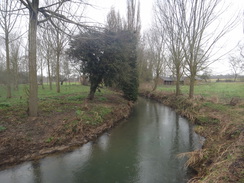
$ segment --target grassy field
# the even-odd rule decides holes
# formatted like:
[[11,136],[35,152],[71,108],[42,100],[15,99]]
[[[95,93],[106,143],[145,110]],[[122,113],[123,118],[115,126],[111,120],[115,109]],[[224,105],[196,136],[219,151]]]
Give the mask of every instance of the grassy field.
[[[211,83],[207,83],[199,84],[195,86],[195,90],[194,94],[196,95],[200,95],[204,97],[217,97],[220,99],[230,99],[234,97],[244,99],[244,83],[242,82],[221,83],[213,82]],[[170,92],[174,92],[175,90],[175,86],[168,86],[162,85],[158,87],[158,91]],[[189,90],[189,86],[185,85],[181,86],[181,88],[182,94],[188,94]]]
[[[59,93],[56,92],[56,88],[54,84],[52,90],[50,90],[48,85],[44,85],[44,89],[43,90],[41,86],[39,86],[38,95],[39,100],[45,99],[46,98],[62,96],[66,95],[74,95],[79,94],[79,97],[83,99],[87,97],[89,90],[89,86],[82,86],[78,83],[72,83],[71,85],[67,84],[61,85],[61,92]],[[8,99],[6,97],[6,87],[2,85],[0,85],[0,108],[3,107],[11,106],[16,105],[25,105],[27,104],[28,90],[28,85],[19,85],[19,89],[18,91],[14,90],[12,90],[12,98]],[[101,90],[104,92],[110,92],[107,90]],[[98,91],[96,95],[100,94]],[[69,97],[72,98],[72,96]]]
[[[244,82],[228,83],[222,83],[212,82],[208,83],[200,84],[195,86],[195,95],[200,95],[204,97],[213,97],[217,98],[221,100],[229,100],[234,97],[244,99]],[[53,89],[50,90],[48,85],[45,85],[45,89],[43,89],[39,86],[38,96],[40,100],[44,98],[59,96],[68,95],[80,94],[80,97],[85,98],[88,94],[89,90],[89,86],[82,86],[78,83],[73,83],[71,84],[65,84],[61,86],[61,92],[57,94],[55,85],[53,85]],[[20,104],[26,104],[27,100],[27,95],[28,85],[19,85],[19,91],[12,90],[12,98],[7,100],[6,95],[6,87],[0,84],[0,106],[6,106]],[[164,92],[175,92],[175,86],[160,85],[157,90]],[[187,95],[189,91],[189,86],[183,85],[181,88],[182,93]],[[104,90],[107,92],[109,90]],[[96,94],[99,95],[99,93]]]

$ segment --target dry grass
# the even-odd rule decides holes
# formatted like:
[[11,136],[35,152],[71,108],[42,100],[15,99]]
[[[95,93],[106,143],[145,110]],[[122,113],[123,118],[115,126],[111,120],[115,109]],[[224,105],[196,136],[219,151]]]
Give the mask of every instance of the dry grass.
[[206,150],[200,149],[198,150],[196,150],[192,152],[187,152],[178,154],[177,156],[178,158],[182,158],[187,157],[188,159],[186,163],[185,164],[186,167],[193,167],[199,163],[204,159],[204,153],[205,155],[204,151]]
[[194,168],[199,174],[188,181],[194,183],[226,183],[235,182],[240,183],[244,182],[244,107],[243,100],[238,102],[236,105],[231,105],[230,99],[226,99],[225,104],[223,99],[220,99],[218,95],[214,95],[213,97],[202,97],[201,95],[197,96],[190,100],[185,96],[183,95],[176,98],[173,93],[169,94],[165,92],[151,92],[145,89],[143,90],[147,97],[152,98],[172,107],[180,114],[186,117],[191,121],[196,123],[195,130],[206,139],[202,149],[190,152],[179,154],[178,157],[188,157],[188,160],[185,166]]

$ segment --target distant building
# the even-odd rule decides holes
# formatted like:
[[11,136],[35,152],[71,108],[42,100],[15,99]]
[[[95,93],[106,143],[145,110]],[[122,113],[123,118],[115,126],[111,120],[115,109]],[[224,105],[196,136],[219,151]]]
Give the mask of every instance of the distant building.
[[[166,85],[175,85],[176,83],[176,78],[172,77],[163,77],[159,78],[161,79],[161,84]],[[180,79],[180,84],[184,84],[184,80],[182,79]]]
[[[161,77],[160,79],[160,83],[163,85],[175,85],[176,83],[176,78],[172,77]],[[189,85],[190,83],[190,78],[188,77],[184,77],[180,79],[180,84],[183,85]],[[201,78],[197,77],[195,77],[195,84],[198,84],[202,82],[203,80]]]

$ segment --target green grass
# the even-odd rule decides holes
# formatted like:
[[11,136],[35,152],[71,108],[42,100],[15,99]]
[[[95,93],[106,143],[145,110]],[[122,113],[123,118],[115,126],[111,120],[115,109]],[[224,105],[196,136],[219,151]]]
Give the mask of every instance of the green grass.
[[199,121],[197,123],[202,125],[217,124],[220,122],[218,119],[215,119],[208,116],[203,116],[205,115],[201,116],[198,116],[197,120]]
[[210,108],[217,111],[226,112],[227,111],[229,107],[225,105],[220,104],[216,103],[218,104],[210,102],[205,102],[204,104],[203,102],[203,106]]
[[[205,97],[217,96],[222,99],[225,98],[231,98],[236,97],[244,99],[244,84],[243,82],[229,83],[218,83],[214,82],[216,83],[206,83],[195,85],[194,95],[201,95]],[[162,85],[157,89],[160,91],[170,92],[174,92],[175,90],[175,86],[166,86]],[[180,87],[183,94],[188,94],[189,90],[189,86],[188,85],[184,85]]]
[[5,127],[0,125],[0,132],[6,130],[6,128]]
[[112,112],[112,108],[111,107],[101,106],[97,106],[92,109],[89,109],[91,110],[85,112],[81,110],[76,110],[76,115],[78,119],[83,121],[84,123],[92,125],[96,125],[103,122],[106,115]]
[[[59,98],[62,96],[66,96],[64,100],[68,100],[70,102],[79,102],[85,99],[87,96],[89,92],[89,86],[83,86],[78,83],[73,84],[69,85],[67,84],[59,86],[61,87],[61,92],[59,93],[56,92],[56,87],[54,82],[53,87],[53,88],[54,89],[50,90],[48,85],[44,85],[44,89],[40,86],[39,85],[38,92],[39,103],[43,103],[47,102],[61,100],[58,102],[62,102],[63,99]],[[28,90],[28,85],[19,85],[19,89],[18,91],[12,90],[12,98],[8,99],[6,97],[6,87],[2,85],[0,85],[0,109],[3,108],[7,108],[12,106],[21,105],[27,105],[27,98],[28,96],[26,91]],[[96,92],[96,97],[97,95],[100,100],[106,100],[103,96],[103,94],[107,93],[111,92],[110,91],[106,89],[102,89],[101,92]]]
[[49,143],[53,141],[54,139],[54,137],[50,137],[46,139],[45,142]]

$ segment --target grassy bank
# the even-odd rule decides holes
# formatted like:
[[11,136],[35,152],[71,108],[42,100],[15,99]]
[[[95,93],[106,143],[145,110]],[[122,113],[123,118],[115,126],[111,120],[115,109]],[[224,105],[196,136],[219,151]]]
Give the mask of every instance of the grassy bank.
[[73,85],[63,85],[61,88],[61,93],[56,93],[55,88],[52,90],[39,88],[39,112],[38,117],[28,117],[26,109],[27,109],[27,96],[25,96],[25,86],[20,86],[20,90],[13,93],[13,98],[7,100],[5,96],[0,96],[0,170],[7,166],[17,164],[24,161],[38,159],[53,153],[68,151],[89,141],[97,138],[100,134],[114,126],[118,121],[128,116],[133,105],[124,99],[120,93],[113,92],[107,89],[102,89],[101,92],[96,93],[94,100],[90,101],[86,99],[89,91],[89,86]]
[[[60,86],[61,88],[61,92],[59,93],[56,92],[56,87],[54,82],[52,89],[52,90],[49,89],[49,85],[45,84],[44,85],[44,89],[41,88],[43,87],[39,85],[38,88],[38,97],[41,101],[42,98],[59,96],[68,95],[80,94],[81,95],[84,97],[88,94],[89,88],[88,86],[82,86],[78,83],[66,84]],[[20,84],[18,90],[13,90],[12,88],[12,98],[8,99],[6,97],[6,86],[2,85],[0,85],[0,107],[5,105],[10,106],[18,105],[27,103],[28,93],[28,85],[26,85],[22,84],[21,86]]]
[[[240,98],[244,99],[244,83],[242,82],[221,83],[215,82],[209,82],[211,83],[206,83],[200,84],[195,86],[195,95],[214,99],[216,100],[216,102],[228,103],[233,97]],[[163,92],[167,92],[171,93],[175,91],[175,86],[166,86],[160,85],[162,86],[158,87],[157,91]],[[182,94],[183,94],[187,95],[189,92],[189,86],[185,85],[182,85],[181,88]]]
[[[202,149],[197,151],[181,154],[180,156],[184,155],[189,157],[187,165],[195,169],[199,173],[189,182],[206,183],[214,182],[218,183],[239,182],[244,182],[244,161],[243,157],[244,130],[244,119],[243,84],[237,83],[216,83],[209,85],[200,85],[196,86],[196,95],[194,99],[189,100],[186,94],[184,94],[176,98],[173,93],[169,91],[170,87],[161,86],[158,90],[152,93],[149,87],[145,88],[141,88],[140,93],[145,96],[152,98],[172,107],[179,113],[187,118],[195,124],[195,131],[205,137],[205,141]],[[233,105],[230,101],[234,98],[239,98]],[[213,92],[216,97],[213,97]]]

